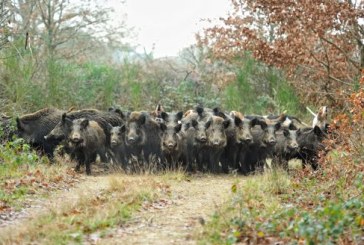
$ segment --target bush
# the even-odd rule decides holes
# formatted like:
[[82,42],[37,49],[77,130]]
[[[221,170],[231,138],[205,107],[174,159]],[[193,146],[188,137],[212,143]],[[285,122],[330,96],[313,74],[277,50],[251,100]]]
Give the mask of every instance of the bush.
[[205,236],[201,238],[207,243],[221,244],[248,243],[261,244],[279,242],[294,244],[302,243],[309,244],[359,244],[363,238],[364,218],[364,149],[363,145],[364,129],[362,124],[364,115],[364,76],[362,77],[360,90],[348,97],[347,112],[337,115],[330,126],[329,137],[326,143],[326,150],[320,154],[321,167],[316,173],[306,169],[297,170],[292,177],[282,173],[270,172],[243,180],[241,185],[233,185],[231,201],[226,207],[225,211],[213,216],[212,220],[205,228]]

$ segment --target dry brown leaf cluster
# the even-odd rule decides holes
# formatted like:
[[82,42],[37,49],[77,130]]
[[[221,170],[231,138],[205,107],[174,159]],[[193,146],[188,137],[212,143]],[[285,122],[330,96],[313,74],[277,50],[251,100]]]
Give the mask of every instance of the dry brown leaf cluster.
[[359,21],[364,15],[364,5],[361,1],[357,2],[332,0],[325,1],[303,0],[296,1],[290,0],[268,1],[264,0],[232,0],[234,10],[227,18],[221,18],[222,24],[207,29],[198,39],[200,44],[210,47],[216,57],[232,60],[235,56],[242,56],[243,52],[250,51],[253,56],[269,65],[281,68],[288,74],[292,83],[305,102],[326,104],[343,107],[347,96],[357,82],[364,64],[364,47],[362,42],[364,35],[363,24]]

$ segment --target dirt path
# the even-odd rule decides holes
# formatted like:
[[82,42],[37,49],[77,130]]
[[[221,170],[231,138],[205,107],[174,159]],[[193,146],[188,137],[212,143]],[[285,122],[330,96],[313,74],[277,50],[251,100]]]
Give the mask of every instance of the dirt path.
[[125,244],[196,244],[192,236],[202,228],[202,224],[208,221],[212,215],[227,198],[230,193],[230,189],[236,178],[225,176],[204,176],[199,178],[193,178],[189,181],[177,182],[171,185],[171,194],[168,199],[162,200],[149,207],[145,207],[135,218],[124,227],[114,230],[111,237],[107,237],[98,241],[98,244],[120,244],[120,240]]
[[[132,219],[122,226],[107,230],[106,236],[102,237],[97,235],[95,238],[89,236],[86,240],[88,244],[122,244],[141,244],[194,244],[193,235],[201,229],[203,223],[208,221],[211,216],[227,198],[230,193],[231,186],[237,179],[230,176],[212,176],[204,175],[199,177],[194,176],[186,180],[166,180],[170,186],[170,191],[166,194],[162,195],[156,202],[143,204],[142,209],[132,215]],[[35,219],[43,214],[69,204],[76,203],[84,196],[97,195],[109,187],[110,181],[110,176],[85,177],[82,178],[79,184],[72,188],[54,193],[45,199],[33,200],[28,208],[22,210],[18,216],[11,220],[5,221],[3,220],[0,226],[0,236],[7,234],[12,230],[27,224],[30,220]]]
[[15,211],[10,213],[6,213],[0,216],[0,236],[3,229],[4,230],[12,229],[12,227],[16,227],[27,221],[32,219],[42,214],[47,212],[51,209],[56,209],[62,206],[66,203],[76,203],[79,199],[81,197],[85,195],[96,195],[107,187],[109,182],[107,178],[101,176],[99,177],[94,177],[82,176],[78,184],[73,187],[66,188],[60,191],[56,191],[46,198],[41,198],[36,199],[33,197],[27,198],[29,199],[25,201],[27,206],[19,211]]

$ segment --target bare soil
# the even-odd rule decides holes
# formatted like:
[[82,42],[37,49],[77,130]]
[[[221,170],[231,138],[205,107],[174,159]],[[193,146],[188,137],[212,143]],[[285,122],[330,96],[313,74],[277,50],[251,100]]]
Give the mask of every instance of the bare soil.
[[[152,203],[146,202],[139,211],[133,214],[132,219],[120,227],[115,227],[107,231],[106,235],[92,234],[87,238],[87,243],[92,244],[197,244],[194,238],[197,232],[201,232],[203,224],[208,221],[211,217],[227,199],[230,193],[231,187],[236,181],[236,177],[228,176],[222,176],[202,175],[200,176],[194,176],[181,180],[167,180],[170,186],[169,192],[164,194],[156,201]],[[107,189],[111,179],[107,176],[100,176],[82,177],[79,183],[73,187],[53,193],[46,198],[42,198],[35,200],[30,200],[28,206],[11,217],[7,220],[0,217],[0,237],[26,224],[31,220],[53,209],[69,203],[77,202],[80,197],[86,195],[96,195],[106,189]]]
[[110,236],[100,239],[100,244],[120,244],[120,240],[125,244],[196,244],[194,238],[197,232],[201,232],[203,224],[208,221],[211,217],[227,199],[232,185],[235,181],[233,177],[225,176],[211,176],[205,175],[201,177],[193,177],[188,181],[174,182],[171,186],[171,193],[169,197],[161,200],[149,206],[144,207],[138,214],[136,214],[133,220],[123,227],[118,228],[113,231]]

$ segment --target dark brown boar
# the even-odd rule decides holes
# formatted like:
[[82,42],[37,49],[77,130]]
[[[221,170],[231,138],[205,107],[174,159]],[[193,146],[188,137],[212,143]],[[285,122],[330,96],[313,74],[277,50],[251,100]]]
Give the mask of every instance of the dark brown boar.
[[120,126],[113,127],[113,126],[109,124],[110,139],[110,143],[109,143],[112,154],[112,158],[114,163],[121,164],[124,170],[128,169],[127,168],[126,146],[125,143],[125,127],[124,125]]
[[274,147],[274,149],[272,153],[272,168],[279,166],[283,166],[283,169],[288,170],[288,161],[294,157],[298,152],[299,147],[297,139],[301,133],[300,129],[296,130],[291,130],[286,128],[282,128],[284,129],[276,133],[277,140],[277,144]]
[[237,115],[231,119],[233,122],[230,127],[226,130],[227,140],[227,144],[225,148],[224,152],[222,156],[223,167],[223,171],[227,173],[228,167],[234,170],[242,171],[240,165],[240,159],[243,159],[249,145],[253,143],[253,138],[251,130],[252,126],[253,128],[257,123],[256,117],[251,120],[243,117],[241,113],[239,114],[244,118],[241,118]]
[[225,120],[221,117],[216,116],[212,116],[205,124],[207,139],[206,145],[202,148],[201,152],[203,157],[203,163],[207,165],[207,169],[212,172],[216,173],[220,172],[220,167],[219,163],[220,163],[221,156],[227,143],[227,139],[225,130],[230,126],[230,120]]
[[72,120],[65,118],[65,126],[67,129],[67,141],[72,150],[77,156],[78,162],[75,170],[79,172],[81,164],[86,164],[86,174],[89,175],[91,174],[91,165],[95,160],[98,153],[103,151],[106,152],[106,137],[104,131],[96,121],[91,121],[88,119],[84,118]]
[[276,136],[276,132],[281,128],[281,121],[259,120],[258,119],[257,124],[261,127],[254,127],[252,130],[253,139],[253,143],[248,148],[245,155],[245,159],[242,159],[242,167],[247,170],[247,174],[256,172],[254,171],[262,172],[266,163],[266,160],[269,155],[271,155],[275,145],[277,142]]
[[299,145],[299,149],[297,153],[294,157],[298,159],[302,160],[302,166],[305,167],[308,163],[314,171],[319,167],[318,162],[318,152],[325,150],[325,146],[323,141],[327,136],[325,131],[321,130],[319,126],[315,126],[314,128],[304,128],[300,129],[300,133],[297,137],[298,145]]
[[43,152],[52,160],[54,155],[54,150],[57,145],[57,142],[52,140],[47,140],[44,138],[57,124],[59,122],[64,111],[53,108],[46,108],[30,114],[24,115],[20,117],[16,118],[17,126],[17,132],[18,136],[22,138],[29,144],[37,149],[39,149]]
[[154,156],[157,160],[161,158],[161,131],[158,123],[150,117],[147,113],[141,112],[132,112],[128,117],[125,124],[125,141],[126,145],[127,153],[129,157],[133,155],[146,162],[149,162],[150,158]]
[[132,112],[128,117],[125,124],[125,140],[127,155],[128,159],[129,159],[133,156],[137,157],[140,160],[142,160],[142,151],[144,146],[146,142],[146,135],[144,127],[144,125],[146,122],[146,116],[144,113],[138,112]]
[[182,124],[182,133],[184,138],[183,155],[183,160],[187,170],[192,172],[195,162],[199,171],[203,171],[203,155],[202,149],[207,143],[207,136],[206,131],[205,122],[192,119],[191,121]]
[[182,124],[178,123],[174,126],[173,124],[168,126],[163,123],[159,125],[162,131],[161,141],[162,157],[162,161],[166,166],[167,168],[171,169],[175,169],[179,166],[177,165],[182,162],[182,158],[184,143],[184,139],[182,131],[181,133]]
[[52,130],[45,138],[47,140],[56,140],[60,141],[64,139],[66,135],[65,136],[62,130],[63,128],[62,122],[63,124],[62,116],[66,116],[68,119],[73,120],[82,118],[86,118],[92,120],[98,121],[99,125],[101,125],[107,135],[107,130],[108,126],[106,125],[110,124],[113,126],[119,126],[123,124],[124,120],[122,116],[116,110],[105,112],[93,109],[86,109],[82,110],[73,111],[66,113],[60,117],[59,117],[57,125]]
[[[82,118],[86,118],[90,120],[97,121],[104,131],[107,139],[107,143],[111,142],[110,141],[110,134],[108,130],[108,124],[114,126],[118,126],[123,125],[125,117],[122,112],[116,109],[111,111],[106,112],[93,109],[87,109],[83,110],[72,111],[65,113],[59,118],[59,122],[57,124],[45,137],[45,141],[51,141],[58,145],[64,140],[67,134],[63,131],[67,128],[63,127],[65,122],[64,117],[66,117],[71,120],[79,119]],[[107,157],[100,156],[103,163],[108,161]],[[67,152],[67,144],[64,144],[66,150]],[[107,146],[110,148],[110,145]]]

